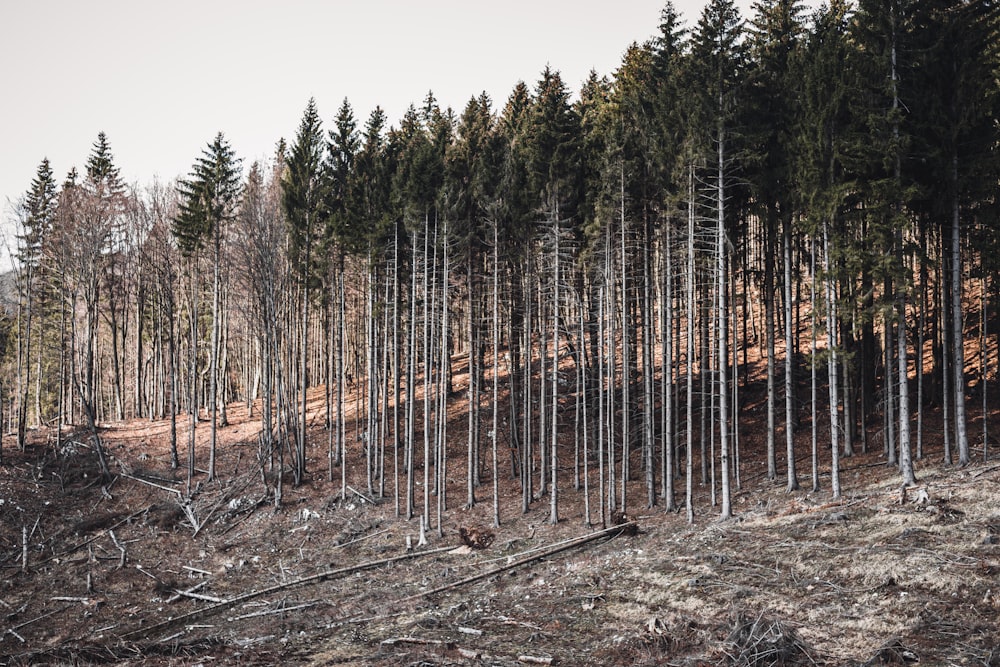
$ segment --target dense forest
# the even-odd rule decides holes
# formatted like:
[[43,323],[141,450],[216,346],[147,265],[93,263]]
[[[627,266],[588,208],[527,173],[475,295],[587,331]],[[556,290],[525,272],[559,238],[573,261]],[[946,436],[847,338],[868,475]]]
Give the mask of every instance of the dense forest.
[[[4,447],[24,447],[29,429],[46,426],[56,444],[73,431],[93,440],[104,476],[112,472],[101,442],[101,424],[124,419],[170,420],[172,466],[186,471],[188,495],[198,479],[216,478],[216,430],[227,425],[227,404],[246,403],[262,420],[256,451],[276,505],[285,485],[326,477],[333,494],[346,488],[345,450],[360,448],[369,490],[430,531],[449,507],[492,502],[494,519],[545,502],[552,522],[560,520],[560,493],[581,494],[585,521],[605,524],[635,505],[732,516],[732,495],[751,465],[793,492],[802,484],[839,496],[841,458],[879,449],[904,485],[915,482],[914,461],[927,456],[959,465],[989,456],[988,386],[996,386],[998,367],[1000,5],[990,0],[831,0],[810,16],[798,0],[760,0],[745,19],[731,0],[710,0],[689,27],[667,1],[654,39],[627,47],[618,70],[571,91],[556,69],[546,68],[533,86],[520,82],[501,105],[481,93],[459,112],[441,108],[431,93],[393,126],[378,107],[361,124],[346,99],[325,128],[316,102],[309,100],[294,138],[279,141],[272,160],[245,166],[220,131],[176,184],[127,185],[120,177],[107,136],[99,134],[83,170],[59,179],[44,159],[17,207],[16,267],[1,329]],[[748,410],[766,427],[766,447],[749,459],[740,453]],[[449,465],[465,474],[463,497],[445,493]],[[695,484],[710,487],[712,507],[693,507]],[[195,457],[195,433],[211,432],[207,457]],[[500,495],[500,478],[517,478],[520,497]],[[319,422],[307,402],[319,387],[324,400]],[[925,414],[944,428],[925,429]]]

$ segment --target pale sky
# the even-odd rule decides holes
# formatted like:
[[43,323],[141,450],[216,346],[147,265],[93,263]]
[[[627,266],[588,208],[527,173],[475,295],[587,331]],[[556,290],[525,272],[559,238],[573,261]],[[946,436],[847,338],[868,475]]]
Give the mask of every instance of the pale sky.
[[[487,91],[498,111],[519,79],[533,88],[546,64],[559,71],[572,91],[577,91],[591,69],[610,76],[630,43],[654,36],[665,0],[510,0],[487,2],[468,0],[172,0],[168,1],[114,0],[4,0],[0,6],[0,201],[4,229],[10,242],[10,206],[28,187],[42,158],[49,158],[58,183],[74,165],[81,171],[99,131],[105,132],[125,182],[144,185],[186,174],[207,143],[221,130],[245,164],[268,157],[281,136],[291,141],[309,97],[314,97],[327,130],[345,96],[349,100],[361,128],[376,104],[386,111],[389,123],[396,126],[409,104],[419,105],[431,89],[441,105],[460,113],[469,98]],[[696,24],[704,0],[674,0],[688,27]],[[746,18],[751,0],[737,2]]]

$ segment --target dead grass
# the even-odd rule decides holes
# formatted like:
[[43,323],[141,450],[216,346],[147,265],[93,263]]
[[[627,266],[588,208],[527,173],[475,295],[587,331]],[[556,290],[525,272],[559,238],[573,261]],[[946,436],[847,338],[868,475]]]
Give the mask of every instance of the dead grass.
[[[230,407],[230,426],[221,431],[220,480],[195,479],[200,488],[186,512],[174,490],[184,486],[170,466],[164,423],[119,424],[105,433],[115,471],[130,472],[104,488],[94,482],[92,452],[84,445],[53,452],[44,433],[35,433],[27,453],[6,451],[0,478],[0,646],[0,664],[205,664],[524,665],[523,656],[565,665],[876,665],[910,650],[925,664],[1000,666],[1000,466],[978,464],[959,471],[925,461],[917,469],[928,501],[901,503],[896,478],[873,454],[845,461],[845,496],[833,503],[826,492],[785,494],[783,485],[748,475],[735,498],[737,519],[719,523],[704,487],[697,486],[695,525],[658,508],[630,510],[639,534],[598,542],[431,596],[421,595],[592,529],[583,526],[581,495],[564,485],[561,523],[549,526],[547,496],[522,516],[515,501],[505,506],[501,528],[493,528],[488,488],[480,490],[480,504],[464,509],[464,470],[459,457],[449,471],[449,512],[426,534],[432,548],[470,543],[477,549],[435,554],[275,593],[141,640],[124,640],[125,634],[247,593],[331,569],[403,554],[420,539],[418,521],[396,517],[394,501],[375,498],[366,488],[359,441],[352,440],[348,497],[341,499],[339,482],[328,483],[323,453],[318,451],[306,485],[286,489],[285,507],[276,511],[264,491],[253,448],[256,423],[238,406]],[[22,527],[29,531],[28,568],[22,569]],[[503,478],[503,496],[516,498],[516,481]],[[630,497],[643,497],[637,478]],[[747,436],[745,455],[756,457]],[[128,553],[123,567],[117,542]]]

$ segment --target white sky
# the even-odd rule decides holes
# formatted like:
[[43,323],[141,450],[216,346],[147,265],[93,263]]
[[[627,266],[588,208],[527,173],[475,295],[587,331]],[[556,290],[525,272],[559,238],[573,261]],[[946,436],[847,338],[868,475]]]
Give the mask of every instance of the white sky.
[[[471,0],[171,0],[167,3],[136,0],[3,0],[0,7],[0,198],[3,226],[11,238],[9,205],[27,189],[42,158],[48,157],[60,184],[72,166],[82,169],[98,131],[105,131],[125,181],[142,185],[186,174],[204,146],[221,130],[245,163],[270,156],[279,137],[292,139],[308,99],[315,96],[326,129],[347,96],[361,128],[374,106],[381,105],[396,126],[410,102],[418,106],[431,89],[441,105],[460,112],[470,97],[486,90],[499,110],[519,79],[533,87],[547,64],[558,70],[574,93],[592,70],[611,75],[629,44],[654,36],[665,0],[510,0],[486,2]],[[704,0],[675,0],[688,26],[695,25]],[[746,17],[751,1],[737,2]]]

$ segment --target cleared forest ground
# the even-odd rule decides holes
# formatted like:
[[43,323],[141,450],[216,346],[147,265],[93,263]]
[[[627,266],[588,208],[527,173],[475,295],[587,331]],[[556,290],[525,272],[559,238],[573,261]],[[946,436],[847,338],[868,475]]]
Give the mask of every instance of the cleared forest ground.
[[[220,431],[219,481],[198,477],[199,491],[185,508],[181,473],[169,469],[166,424],[143,421],[108,426],[103,432],[117,477],[108,486],[95,483],[96,461],[83,436],[56,452],[48,432],[34,432],[26,453],[5,448],[0,477],[0,664],[237,665],[366,665],[865,665],[904,664],[1000,666],[1000,465],[977,463],[963,469],[940,467],[938,451],[917,465],[920,486],[901,496],[898,477],[872,454],[843,461],[844,498],[831,503],[828,491],[785,493],[783,481],[772,484],[755,465],[745,465],[743,489],[734,495],[735,521],[719,522],[703,487],[697,486],[696,521],[642,506],[641,480],[634,481],[629,514],[639,531],[611,531],[588,541],[566,542],[600,530],[583,525],[581,493],[570,489],[571,460],[566,461],[560,524],[549,526],[547,498],[521,515],[515,480],[503,479],[503,526],[492,531],[488,478],[473,509],[464,509],[464,470],[457,466],[449,475],[449,506],[439,534],[436,524],[419,547],[419,520],[397,519],[393,499],[377,500],[367,492],[364,479],[351,477],[346,500],[340,500],[340,481],[329,482],[318,451],[309,483],[286,490],[284,507],[276,512],[265,497],[256,458],[256,423],[233,405],[228,426]],[[462,548],[461,529],[479,529],[481,549]],[[351,472],[363,471],[359,443],[352,440]],[[464,450],[464,430],[455,426],[452,457]]]

